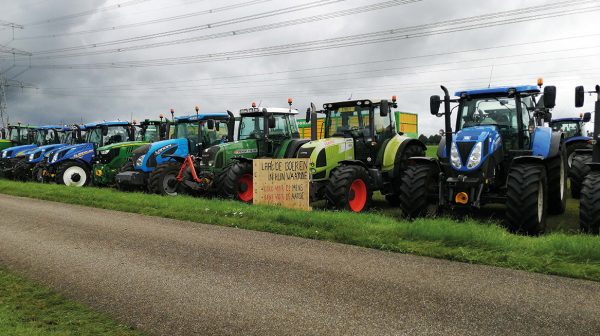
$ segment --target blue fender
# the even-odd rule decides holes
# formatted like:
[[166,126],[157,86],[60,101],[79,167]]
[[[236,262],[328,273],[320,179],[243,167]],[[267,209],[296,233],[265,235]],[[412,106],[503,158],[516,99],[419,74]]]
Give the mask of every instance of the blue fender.
[[583,136],[576,136],[574,137],[568,138],[564,141],[567,145],[568,144],[576,142],[583,142],[587,143],[590,139],[591,140],[593,139],[591,137]]
[[551,158],[559,155],[560,147],[563,141],[563,134],[560,132],[553,132],[552,128],[548,127],[537,127],[534,132],[532,140],[532,155],[541,157],[545,159]]

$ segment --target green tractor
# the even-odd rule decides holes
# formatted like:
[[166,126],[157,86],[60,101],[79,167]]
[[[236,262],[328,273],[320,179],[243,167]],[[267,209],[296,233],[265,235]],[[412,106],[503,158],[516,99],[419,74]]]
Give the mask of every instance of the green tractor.
[[135,141],[131,141],[112,144],[97,148],[96,153],[95,162],[93,166],[93,183],[97,186],[111,186],[116,184],[115,179],[118,172],[125,171],[130,171],[134,170],[133,161],[129,159],[133,156],[133,151],[145,145],[166,139],[169,133],[169,120],[163,120],[163,116],[161,113],[160,120],[151,120],[147,119],[143,121],[138,125],[134,123],[135,131],[136,129]]
[[36,126],[22,125],[20,122],[16,125],[9,125],[1,131],[0,146],[0,151],[15,146],[30,144],[33,140],[33,134],[35,130]]
[[[355,100],[323,104],[323,110],[318,112],[312,103],[307,117],[311,122],[311,141],[300,148],[297,158],[310,158],[309,166],[311,175],[311,201],[326,200],[329,207],[359,212],[366,210],[370,207],[373,191],[380,191],[391,205],[398,205],[401,182],[401,175],[409,158],[423,155],[427,147],[418,140],[410,138],[396,131],[395,122],[390,110],[397,107],[395,95],[391,100]],[[325,113],[324,138],[317,140],[317,113]]]
[[187,191],[202,192],[228,199],[233,199],[249,203],[253,202],[253,159],[262,158],[295,158],[300,147],[309,140],[300,139],[298,128],[295,117],[299,112],[291,107],[292,100],[288,99],[289,108],[257,108],[254,102],[251,108],[240,110],[240,119],[238,129],[238,141],[216,145],[205,149],[199,163],[192,156],[188,156],[181,167],[177,176],[177,180]]

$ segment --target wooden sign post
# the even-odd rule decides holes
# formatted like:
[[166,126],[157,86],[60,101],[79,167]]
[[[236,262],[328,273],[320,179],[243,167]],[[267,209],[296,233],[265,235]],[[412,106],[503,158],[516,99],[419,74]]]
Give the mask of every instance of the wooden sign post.
[[309,203],[310,199],[309,186],[310,186],[309,159],[255,159],[253,162],[253,204],[263,204],[276,205],[288,208],[306,210],[311,210]]

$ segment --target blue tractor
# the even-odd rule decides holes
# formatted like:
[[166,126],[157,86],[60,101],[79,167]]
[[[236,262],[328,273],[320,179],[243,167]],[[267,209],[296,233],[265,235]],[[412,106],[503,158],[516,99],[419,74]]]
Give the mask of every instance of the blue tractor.
[[[404,215],[413,218],[419,216],[439,213],[442,209],[471,210],[492,203],[505,203],[507,221],[510,231],[528,234],[540,234],[545,230],[547,213],[559,214],[564,212],[566,204],[565,194],[567,158],[562,133],[547,126],[551,119],[550,111],[555,105],[556,89],[552,86],[546,86],[542,97],[538,99],[541,93],[539,87],[527,85],[523,86],[489,88],[456,92],[457,99],[451,99],[447,89],[442,86],[445,95],[443,100],[438,96],[431,96],[431,114],[445,117],[445,131],[437,152],[438,158],[412,158],[402,178],[400,201]],[[457,103],[456,131],[453,131],[451,121],[451,103]],[[439,107],[444,102],[444,112],[439,115]]]
[[60,137],[61,133],[64,129],[64,126],[50,125],[42,126],[34,128],[30,135],[31,135],[29,143],[11,147],[2,151],[0,162],[0,174],[5,177],[10,178],[15,178],[15,169],[19,163],[25,160],[28,152],[40,146],[51,145],[60,143]]
[[[580,227],[582,232],[600,235],[600,143],[598,140],[600,137],[600,85],[596,85],[595,90],[587,93],[596,95],[594,115],[594,129],[591,149],[578,150],[574,159],[574,163],[578,160],[585,163],[585,168],[587,168],[587,172],[583,178],[580,199]],[[575,107],[582,107],[584,104],[585,91],[583,86],[576,87],[575,102]]]
[[[86,134],[84,143],[67,146],[55,150],[48,156],[41,174],[46,178],[59,184],[63,184],[69,186],[81,187],[89,184],[92,178],[91,174],[93,161],[95,157],[96,148],[106,145],[128,141],[133,141],[135,137],[135,131],[133,126],[129,122],[121,121],[115,121],[111,122],[93,123],[84,125]],[[83,132],[83,127],[77,127],[75,132]]]
[[175,122],[170,126],[173,133],[170,139],[144,145],[133,151],[132,161],[134,169],[130,171],[123,171],[116,175],[117,187],[122,190],[144,189],[150,192],[166,195],[177,195],[179,187],[176,178],[183,161],[189,155],[199,156],[204,149],[220,143],[232,141],[234,132],[235,119],[232,113],[228,111],[225,113],[211,113],[171,118]]
[[68,146],[78,144],[82,142],[82,133],[77,129],[85,128],[81,126],[77,127],[73,126],[74,127],[63,127],[60,129],[55,129],[59,139],[59,143],[54,143],[42,145],[25,152],[21,160],[15,165],[14,172],[14,178],[18,180],[25,181],[34,180],[40,182],[44,181],[42,173],[43,162],[58,149]]

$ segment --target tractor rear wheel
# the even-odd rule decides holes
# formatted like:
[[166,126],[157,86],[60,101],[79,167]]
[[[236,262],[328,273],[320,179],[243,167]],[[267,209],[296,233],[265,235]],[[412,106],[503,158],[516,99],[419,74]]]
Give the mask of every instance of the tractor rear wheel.
[[400,205],[404,216],[413,219],[422,216],[435,216],[439,214],[440,207],[437,200],[432,202],[429,195],[438,195],[438,168],[432,164],[418,164],[407,167],[402,177],[402,183],[400,187]]
[[543,233],[546,227],[546,220],[548,208],[548,187],[546,169],[543,165],[537,164],[520,164],[516,163],[511,167],[507,181],[507,218],[510,231],[532,235],[537,235]]
[[570,185],[572,197],[576,199],[580,199],[581,190],[583,181],[586,175],[590,172],[590,168],[587,164],[592,162],[592,155],[587,153],[580,154],[576,154],[573,158],[572,164],[569,170]]
[[181,184],[177,180],[177,176],[181,168],[181,164],[176,162],[170,162],[159,165],[150,173],[149,184],[150,191],[165,196],[176,196],[182,193]]
[[562,146],[559,156],[549,160],[547,165],[548,181],[548,214],[557,215],[564,213],[566,208],[567,165],[567,160],[566,149]]
[[386,195],[385,198],[389,205],[394,206],[400,205],[400,195],[401,191],[400,188],[402,184],[402,177],[403,173],[408,166],[408,159],[412,157],[424,157],[425,153],[421,146],[416,144],[410,144],[405,148],[403,152],[398,152],[394,164],[394,178],[392,182],[393,186],[393,193]]
[[600,172],[595,171],[590,173],[584,178],[583,187],[581,192],[580,209],[580,225],[581,231],[585,232],[585,233],[600,234]]
[[68,186],[82,187],[88,185],[91,181],[91,175],[90,170],[87,166],[82,163],[77,162],[73,161],[66,161],[68,162],[61,163],[58,169],[56,177],[56,183],[61,184]]
[[572,165],[572,163],[574,158],[577,154],[575,151],[579,149],[591,149],[591,146],[586,142],[588,141],[576,141],[568,144],[567,145],[567,157],[568,165],[569,169]]
[[329,205],[337,209],[349,210],[355,212],[359,212],[367,210],[370,206],[373,192],[371,180],[367,170],[364,167],[352,165],[342,165],[331,172],[331,175],[325,189],[325,196]]
[[225,168],[218,180],[218,192],[221,197],[228,199],[233,199],[248,203],[252,203],[253,199],[253,167],[252,162],[244,161],[236,161]]

